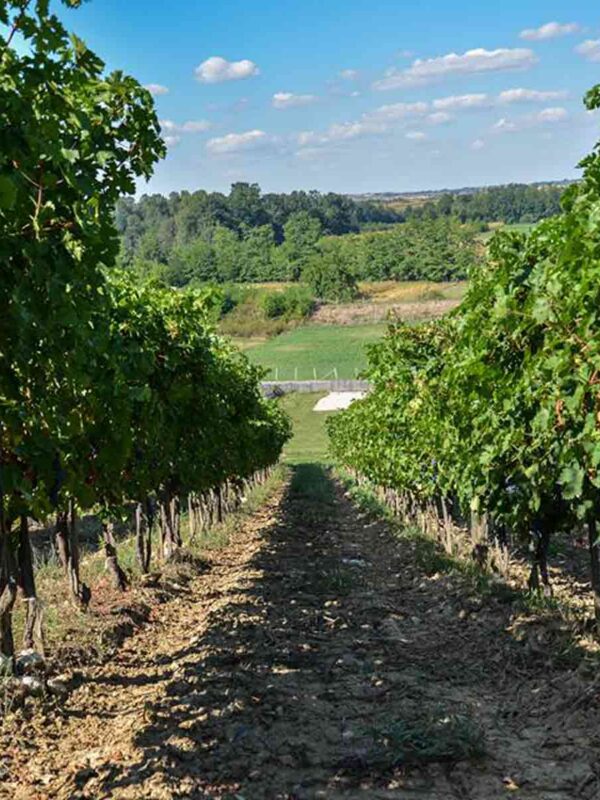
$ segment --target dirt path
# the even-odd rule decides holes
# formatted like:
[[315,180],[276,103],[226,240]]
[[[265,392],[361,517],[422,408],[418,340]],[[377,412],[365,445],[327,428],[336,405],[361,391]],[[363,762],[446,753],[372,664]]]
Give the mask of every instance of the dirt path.
[[[494,799],[511,795],[529,800],[589,800],[600,796],[600,736],[597,731],[598,688],[551,664],[542,644],[537,652],[517,640],[509,627],[511,607],[502,596],[466,596],[458,579],[422,570],[415,557],[415,541],[394,539],[384,524],[368,520],[311,465],[297,469],[294,481],[263,507],[182,596],[161,608],[158,622],[137,633],[108,665],[91,669],[60,715],[39,719],[29,743],[21,738],[9,780],[0,786],[0,795],[18,800],[109,798],[284,800],[356,798]],[[459,747],[473,756],[484,745],[485,755],[451,763]],[[420,762],[404,768],[396,766],[418,748]]]

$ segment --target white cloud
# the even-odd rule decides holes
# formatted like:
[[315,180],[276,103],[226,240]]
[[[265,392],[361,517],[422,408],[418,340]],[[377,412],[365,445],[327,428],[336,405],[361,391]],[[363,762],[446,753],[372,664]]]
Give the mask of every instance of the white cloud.
[[594,62],[600,62],[600,38],[595,40],[587,40],[583,42],[574,49],[579,54],[583,56],[588,60]]
[[297,143],[302,149],[308,145],[320,145],[349,140],[358,138],[368,135],[384,133],[388,130],[387,122],[364,118],[357,121],[352,121],[344,123],[333,124],[324,132],[307,131],[301,132],[296,136]]
[[410,131],[405,134],[405,138],[409,140],[416,141],[424,141],[427,137],[425,133],[421,131]]
[[461,54],[452,53],[439,57],[423,60],[417,58],[409,68],[402,70],[390,69],[384,78],[375,82],[372,87],[377,90],[387,90],[424,84],[450,76],[510,70],[526,69],[534,65],[538,60],[532,50],[523,48],[487,50],[482,48],[477,48]]
[[263,131],[257,129],[239,133],[231,133],[221,137],[212,138],[205,144],[208,151],[214,154],[224,154],[259,149],[273,143],[274,139]]
[[568,23],[562,24],[554,21],[545,24],[537,28],[533,28],[522,30],[519,35],[521,39],[532,41],[539,41],[551,39],[578,32],[582,29],[578,23]]
[[148,91],[154,96],[158,96],[165,95],[169,93],[169,89],[165,86],[160,84],[151,83],[144,86],[144,88]]
[[261,72],[258,67],[253,61],[246,59],[238,61],[229,61],[219,56],[213,56],[201,63],[195,70],[195,76],[200,82],[210,84],[249,78],[257,75]]
[[380,106],[374,110],[364,114],[357,120],[333,124],[323,132],[307,131],[297,134],[296,139],[300,147],[317,144],[321,145],[354,139],[368,135],[374,135],[384,133],[390,129],[391,124],[413,117],[422,117],[430,110],[427,102],[416,102],[414,103],[399,103]]
[[180,136],[174,135],[168,135],[163,137],[163,139],[165,143],[168,147],[172,147],[176,145],[180,142]]
[[498,99],[499,103],[503,104],[507,104],[525,102],[547,102],[552,100],[563,99],[569,95],[566,91],[544,91],[532,90],[521,88],[516,88],[503,91],[499,94]]
[[470,146],[472,150],[477,151],[482,150],[485,146],[485,142],[481,139],[477,139],[472,142]]
[[437,111],[467,111],[473,109],[488,109],[497,104],[502,105],[523,102],[546,102],[566,98],[569,94],[564,91],[542,91],[517,88],[501,92],[496,98],[483,93],[450,96],[437,99],[432,102],[432,108]]
[[[355,139],[364,136],[382,134],[391,130],[397,125],[412,119],[422,119],[433,125],[443,124],[451,121],[454,117],[446,111],[432,111],[429,103],[422,101],[411,103],[402,102],[380,106],[372,111],[365,113],[357,120],[332,125],[323,132],[315,131],[306,131],[298,133],[295,138],[298,145],[302,149]],[[405,133],[407,139],[418,140],[427,137],[422,131],[409,131]]]
[[299,146],[302,148],[308,145],[317,143],[326,135],[320,134],[314,131],[302,131],[296,135],[296,139]]
[[164,119],[160,121],[161,130],[170,134],[183,133],[195,133],[204,132],[210,129],[212,125],[209,121],[205,120],[195,121],[187,121],[182,124],[178,124],[169,119]]
[[319,99],[314,95],[308,94],[298,95],[287,92],[278,92],[273,95],[272,102],[272,106],[277,109],[285,109],[306,106],[314,103]]
[[566,109],[562,107],[549,107],[539,112],[532,117],[533,122],[546,123],[551,123],[563,121],[568,118],[568,113]]
[[438,111],[428,115],[427,119],[429,123],[435,125],[446,124],[453,120],[453,117],[450,113],[442,111]]
[[426,113],[429,109],[429,105],[425,102],[405,103],[402,102],[393,104],[387,104],[379,107],[373,111],[364,115],[364,118],[372,120],[390,121],[394,121],[413,116],[420,116]]
[[361,137],[365,135],[372,134],[382,133],[387,130],[387,126],[383,123],[379,123],[369,120],[357,121],[331,125],[326,133],[327,141],[341,141]]
[[359,74],[358,70],[352,69],[345,69],[339,72],[339,77],[344,80],[355,80],[358,78]]
[[458,96],[451,96],[434,100],[433,105],[434,109],[441,111],[462,110],[485,108],[489,106],[490,102],[487,94],[467,94]]
[[181,127],[181,131],[191,133],[204,132],[210,129],[212,125],[209,121],[205,120],[198,121],[186,121]]
[[568,111],[562,107],[549,107],[537,112],[521,116],[515,120],[511,120],[507,118],[502,118],[495,123],[492,130],[497,133],[513,132],[532,128],[543,125],[559,123],[565,121],[569,116]]
[[507,132],[513,132],[517,130],[517,125],[512,121],[506,118],[502,118],[493,125],[492,129],[496,132],[504,133]]
[[294,156],[301,159],[305,159],[309,160],[320,157],[324,152],[324,148],[315,147],[311,148],[307,147],[305,148],[301,148],[294,152]]

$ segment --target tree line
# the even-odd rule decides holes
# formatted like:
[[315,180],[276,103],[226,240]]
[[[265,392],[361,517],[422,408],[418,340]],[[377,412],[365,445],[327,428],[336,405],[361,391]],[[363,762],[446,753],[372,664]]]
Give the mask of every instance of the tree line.
[[357,202],[341,195],[306,192],[262,195],[257,184],[236,183],[228,195],[201,191],[173,193],[167,198],[160,195],[144,196],[138,202],[126,197],[117,204],[116,223],[121,239],[120,263],[137,274],[179,287],[194,283],[296,281],[311,261],[328,258],[333,250],[337,250],[356,280],[396,279],[451,280],[464,277],[479,258],[474,236],[478,228],[492,221],[516,222],[533,221],[559,213],[562,188],[518,185],[495,187],[471,194],[444,194],[437,200],[396,210],[388,205]]
[[466,278],[483,257],[483,248],[477,239],[477,227],[464,225],[451,218],[425,218],[421,220],[412,220],[383,231],[374,231],[348,235],[324,242],[324,249],[336,248],[350,272],[359,280],[411,280],[452,281]]
[[544,185],[511,184],[504,186],[497,186],[466,193],[444,193],[440,197],[421,204],[414,203],[405,207],[402,212],[404,219],[428,219],[440,217],[450,217],[463,222],[478,222],[482,223],[503,222],[507,224],[522,223],[534,223],[561,213],[560,201],[566,187],[559,185]]
[[240,182],[232,184],[229,194],[201,190],[193,192],[173,192],[167,197],[159,194],[145,195],[138,201],[125,197],[118,203],[116,211],[116,224],[121,236],[124,260],[137,257],[143,260],[166,263],[175,248],[200,240],[211,240],[216,230],[232,232],[239,241],[248,238],[250,230],[259,229],[258,237],[269,239],[274,245],[284,242],[286,223],[293,217],[309,218],[315,221],[323,235],[339,235],[358,231],[367,223],[394,223],[402,220],[402,216],[393,209],[371,202],[356,202],[341,194],[297,191],[286,194],[262,194],[259,185]]
[[[468,294],[459,309],[449,318],[419,326],[393,325],[384,341],[371,349],[368,373],[374,391],[329,422],[333,449],[338,459],[377,487],[399,515],[433,529],[447,547],[452,528],[470,527],[474,555],[480,559],[492,544],[504,549],[511,543],[528,543],[533,560],[529,586],[551,592],[546,559],[551,536],[586,534],[589,540],[591,575],[598,622],[600,618],[600,542],[598,524],[600,509],[600,378],[598,215],[600,203],[600,143],[582,163],[584,179],[564,194],[561,215],[539,224],[529,236],[513,232],[498,233],[492,242],[488,261],[473,273]],[[585,96],[588,110],[600,108],[599,85]],[[488,538],[477,538],[485,526]]]
[[[124,588],[127,579],[119,564],[112,524],[133,503],[138,509],[138,556],[141,570],[148,571],[153,527],[160,529],[160,558],[171,559],[182,544],[180,516],[186,502],[192,519],[207,497],[239,496],[248,481],[275,462],[290,432],[288,420],[278,407],[260,396],[259,373],[238,350],[214,334],[209,318],[215,299],[211,290],[181,292],[135,280],[115,267],[120,244],[114,224],[114,207],[121,194],[134,192],[136,179],[149,177],[156,161],[166,153],[150,93],[122,72],[106,74],[103,62],[75,36],[70,37],[46,1],[0,0],[0,54],[2,74],[0,85],[0,385],[0,658],[3,675],[15,664],[12,613],[19,592],[27,606],[24,645],[31,648],[39,630],[42,604],[38,601],[29,532],[29,521],[54,519],[56,550],[75,604],[85,611],[91,594],[80,578],[77,515],[92,509],[102,522],[106,563],[118,587]],[[76,7],[79,0],[63,0],[66,6]]]
[[[207,283],[298,281],[314,284],[316,276],[328,269],[344,270],[348,280],[418,280],[447,281],[465,278],[480,259],[482,248],[476,238],[476,228],[445,218],[418,220],[388,227],[384,230],[338,236],[324,236],[320,222],[305,212],[299,212],[290,216],[283,229],[283,241],[277,245],[270,226],[248,227],[240,237],[234,230],[219,227],[188,243],[175,245],[165,261],[135,257],[126,267],[139,276],[177,287]],[[317,296],[336,300],[331,290],[322,295],[316,287]],[[326,283],[331,287],[338,281],[339,273]]]

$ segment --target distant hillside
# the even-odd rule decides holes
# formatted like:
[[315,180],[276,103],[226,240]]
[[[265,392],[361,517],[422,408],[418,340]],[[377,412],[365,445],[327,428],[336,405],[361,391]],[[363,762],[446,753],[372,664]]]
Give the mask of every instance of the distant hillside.
[[365,202],[371,205],[379,204],[384,208],[392,210],[407,220],[413,218],[423,218],[452,217],[464,222],[490,223],[494,222],[515,223],[534,223],[559,213],[561,209],[560,202],[564,191],[575,181],[542,182],[530,184],[509,184],[486,187],[465,187],[460,189],[409,193],[386,193],[354,196],[356,202]]
[[422,190],[409,192],[393,191],[366,193],[350,193],[345,196],[356,202],[369,202],[392,203],[399,200],[408,203],[413,202],[417,204],[436,199],[444,195],[471,195],[511,187],[524,187],[538,189],[542,189],[550,187],[558,187],[563,190],[577,181],[565,179],[558,181],[548,181],[528,183],[497,184],[485,186],[471,186],[456,188],[446,188],[438,190]]

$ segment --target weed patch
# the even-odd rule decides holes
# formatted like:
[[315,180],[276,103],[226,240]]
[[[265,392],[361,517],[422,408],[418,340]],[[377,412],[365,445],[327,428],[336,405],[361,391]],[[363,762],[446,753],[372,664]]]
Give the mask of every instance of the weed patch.
[[434,710],[423,713],[416,712],[404,719],[394,721],[371,732],[375,742],[371,760],[383,767],[392,768],[407,764],[414,765],[438,762],[443,763],[456,763],[462,761],[482,758],[485,754],[485,749],[483,732],[469,715],[453,713],[440,707]]

